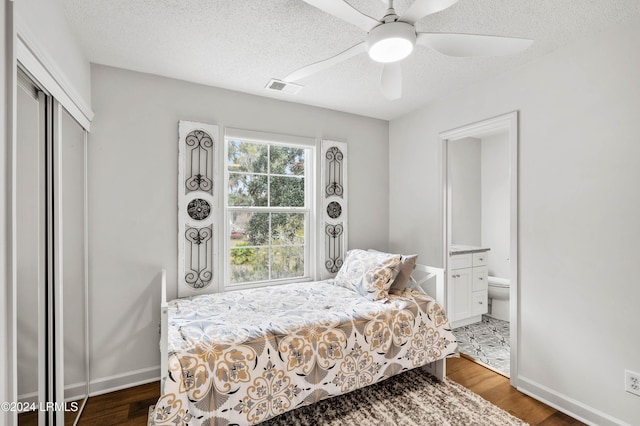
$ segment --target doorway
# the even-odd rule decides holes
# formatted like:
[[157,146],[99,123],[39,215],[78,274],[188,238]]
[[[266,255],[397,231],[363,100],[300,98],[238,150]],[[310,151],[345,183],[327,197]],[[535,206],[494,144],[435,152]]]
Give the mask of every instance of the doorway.
[[461,353],[510,378],[512,386],[516,386],[518,351],[518,243],[517,206],[518,112],[506,114],[444,132],[440,134],[443,148],[443,238],[447,309],[454,333],[458,339]]

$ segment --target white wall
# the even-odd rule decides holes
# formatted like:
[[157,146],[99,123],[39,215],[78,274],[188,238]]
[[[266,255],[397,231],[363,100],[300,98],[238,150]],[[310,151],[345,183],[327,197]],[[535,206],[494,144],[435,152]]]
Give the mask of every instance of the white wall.
[[49,71],[55,73],[59,71],[61,77],[65,81],[59,81],[69,93],[72,98],[80,98],[84,104],[91,105],[91,94],[90,63],[85,57],[64,13],[64,9],[61,0],[20,0],[15,2],[18,28],[19,35],[25,38],[35,46],[29,46],[38,50],[41,55],[40,59],[55,67]]
[[640,424],[640,398],[624,391],[624,368],[640,372],[640,341],[637,337],[640,320],[638,275],[640,230],[640,192],[637,187],[640,177],[640,85],[637,78],[640,67],[640,26],[637,22],[563,47],[536,62],[460,91],[390,123],[390,250],[417,253],[430,264],[442,264],[442,153],[438,133],[515,110],[520,110],[519,170],[520,296],[519,323],[520,335],[518,380],[520,387],[599,425],[616,423]]
[[490,276],[493,276],[510,279],[509,253],[510,249],[510,193],[509,144],[508,133],[498,133],[481,139],[481,177],[480,182],[482,198],[481,205],[481,245],[490,248],[487,264]]
[[451,196],[451,243],[455,244],[481,246],[481,207],[482,201],[481,194],[481,140],[476,138],[465,138],[449,142],[448,156],[449,160],[449,172]]
[[[236,128],[347,141],[349,156],[349,244],[351,248],[388,248],[388,122],[324,109],[285,102],[119,69],[94,65],[92,69],[92,92],[95,115],[89,142],[90,279],[91,353],[93,391],[159,376],[159,317],[160,290],[158,281],[160,268],[168,268],[169,296],[176,296],[177,240],[177,188],[178,120],[189,120]],[[108,376],[125,375],[104,381]]]

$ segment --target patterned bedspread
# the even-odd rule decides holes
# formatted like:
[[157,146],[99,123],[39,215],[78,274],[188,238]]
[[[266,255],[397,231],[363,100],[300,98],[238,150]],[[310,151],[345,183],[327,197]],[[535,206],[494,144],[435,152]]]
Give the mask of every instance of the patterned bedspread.
[[331,285],[330,281],[294,284],[206,295],[172,301],[169,305],[169,375],[152,417],[157,425],[199,425],[256,424],[287,411],[366,386],[399,373],[457,353],[457,345],[442,307],[428,296],[408,289],[401,295],[391,295],[386,303],[371,301],[348,289]]

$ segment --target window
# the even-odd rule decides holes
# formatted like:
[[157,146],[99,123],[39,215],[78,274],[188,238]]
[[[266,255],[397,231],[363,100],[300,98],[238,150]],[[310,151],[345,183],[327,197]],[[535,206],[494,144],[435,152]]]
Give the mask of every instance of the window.
[[310,251],[312,244],[312,195],[314,166],[312,147],[279,140],[275,135],[267,140],[235,136],[227,132],[225,143],[226,173],[225,231],[226,286],[251,286],[300,280],[311,276]]

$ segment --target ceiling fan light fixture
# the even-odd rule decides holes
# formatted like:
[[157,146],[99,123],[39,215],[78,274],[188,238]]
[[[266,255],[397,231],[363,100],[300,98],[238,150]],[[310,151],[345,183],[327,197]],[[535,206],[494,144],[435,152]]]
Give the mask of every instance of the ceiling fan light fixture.
[[392,23],[381,24],[370,31],[367,39],[368,53],[371,59],[377,62],[386,63],[398,62],[411,54],[415,45],[416,39],[416,34],[413,25],[403,22],[390,22]]

